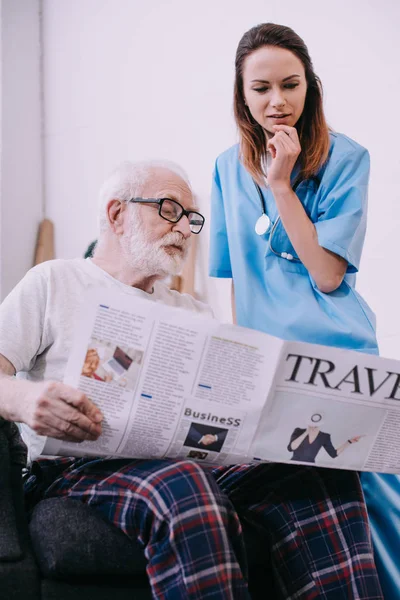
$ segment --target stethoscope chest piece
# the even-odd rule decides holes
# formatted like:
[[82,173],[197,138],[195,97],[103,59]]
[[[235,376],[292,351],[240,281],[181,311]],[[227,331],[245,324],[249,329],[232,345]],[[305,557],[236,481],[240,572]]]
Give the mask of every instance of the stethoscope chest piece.
[[255,225],[255,231],[259,236],[266,234],[269,230],[271,226],[271,221],[267,214],[264,212],[258,219]]

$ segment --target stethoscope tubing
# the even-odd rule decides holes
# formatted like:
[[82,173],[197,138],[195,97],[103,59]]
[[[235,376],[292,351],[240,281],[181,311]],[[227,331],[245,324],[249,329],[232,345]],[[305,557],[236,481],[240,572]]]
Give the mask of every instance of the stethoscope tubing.
[[[269,239],[268,241],[269,247],[273,254],[279,257],[292,262],[297,262],[301,263],[300,259],[292,255],[292,254],[275,250],[272,244],[273,236],[277,226],[282,219],[279,215],[269,232]],[[259,196],[262,212],[263,215],[267,215],[265,201],[261,188],[255,180],[253,180],[255,186],[257,190]],[[295,191],[300,183],[301,182],[297,182],[293,187],[293,191]]]

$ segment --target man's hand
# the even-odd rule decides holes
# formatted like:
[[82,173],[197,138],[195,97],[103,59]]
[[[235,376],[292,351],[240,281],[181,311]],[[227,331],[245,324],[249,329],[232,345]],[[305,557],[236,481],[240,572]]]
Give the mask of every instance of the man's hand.
[[68,385],[58,382],[48,381],[39,383],[31,382],[24,382],[24,393],[18,394],[15,420],[23,422],[30,426],[37,434],[51,437],[70,442],[80,442],[86,440],[95,441],[101,433],[101,427],[102,413],[90,399],[82,392]]

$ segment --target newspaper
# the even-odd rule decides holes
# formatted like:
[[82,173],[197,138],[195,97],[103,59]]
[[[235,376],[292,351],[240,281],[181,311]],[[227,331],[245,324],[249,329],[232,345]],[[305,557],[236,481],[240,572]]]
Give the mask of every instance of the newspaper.
[[315,465],[325,467],[393,473],[400,473],[400,362],[358,352],[298,342],[288,342],[257,331],[219,322],[193,312],[142,299],[134,299],[124,293],[98,289],[89,291],[83,304],[64,381],[82,390],[104,413],[103,433],[96,441],[73,443],[48,438],[43,453],[49,455],[189,459],[206,464],[232,464],[262,461]]

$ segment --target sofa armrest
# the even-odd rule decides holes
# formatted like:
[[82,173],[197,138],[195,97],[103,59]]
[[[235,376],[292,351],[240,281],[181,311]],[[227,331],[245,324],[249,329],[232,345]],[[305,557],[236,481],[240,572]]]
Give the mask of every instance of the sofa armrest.
[[27,529],[23,498],[22,479],[21,475],[22,469],[26,463],[26,448],[20,437],[17,425],[0,418],[0,545],[0,561],[10,561],[19,560],[23,554],[21,543],[21,537]]

